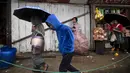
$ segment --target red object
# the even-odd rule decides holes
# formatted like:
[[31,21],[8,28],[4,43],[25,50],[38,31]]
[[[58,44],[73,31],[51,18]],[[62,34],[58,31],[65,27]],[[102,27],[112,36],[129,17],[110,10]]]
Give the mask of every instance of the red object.
[[111,30],[111,25],[110,24],[106,24],[106,28],[107,30]]
[[[112,24],[110,28],[110,31],[114,31],[112,30],[115,29],[118,24]],[[121,24],[116,28],[119,28],[120,31],[123,31],[123,25]]]

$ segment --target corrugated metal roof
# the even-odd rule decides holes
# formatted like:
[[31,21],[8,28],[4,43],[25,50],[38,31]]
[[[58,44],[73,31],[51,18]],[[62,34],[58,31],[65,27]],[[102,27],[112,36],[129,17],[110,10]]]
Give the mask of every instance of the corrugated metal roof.
[[81,4],[87,4],[88,0],[21,0],[21,1],[34,2],[43,2],[56,3],[68,3]]
[[87,4],[88,0],[70,0],[69,3],[73,3],[82,4]]

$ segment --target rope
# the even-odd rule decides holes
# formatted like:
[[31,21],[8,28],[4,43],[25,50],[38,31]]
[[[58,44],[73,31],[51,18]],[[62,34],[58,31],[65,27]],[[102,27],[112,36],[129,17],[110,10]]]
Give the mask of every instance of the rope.
[[[2,62],[12,65],[16,67],[25,69],[33,71],[38,71],[42,72],[55,73],[67,73],[65,72],[57,72],[49,71],[39,70],[31,68],[26,67],[19,65],[15,64],[2,60],[0,60],[0,62]],[[130,54],[127,54],[129,55],[117,61],[107,65],[96,68],[88,70],[82,71],[80,72],[90,72],[95,71],[101,69],[106,68],[113,65],[118,63],[128,58],[129,56],[130,58]],[[66,72],[69,73],[78,73],[76,72]]]

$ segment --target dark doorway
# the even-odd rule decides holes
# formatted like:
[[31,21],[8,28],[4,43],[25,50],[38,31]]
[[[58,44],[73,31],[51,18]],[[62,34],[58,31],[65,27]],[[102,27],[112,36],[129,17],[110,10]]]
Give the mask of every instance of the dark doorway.
[[10,0],[1,0],[0,3],[0,44],[7,45],[11,45],[11,26],[10,22],[11,16],[11,6],[10,2],[11,4]]

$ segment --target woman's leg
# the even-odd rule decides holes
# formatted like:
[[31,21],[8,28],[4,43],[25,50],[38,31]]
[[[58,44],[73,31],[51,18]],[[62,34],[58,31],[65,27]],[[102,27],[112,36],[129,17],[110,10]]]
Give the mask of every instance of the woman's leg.
[[116,52],[120,53],[119,52],[120,45],[119,44],[115,44],[115,48]]
[[115,49],[114,42],[110,42],[110,44],[112,47],[111,51],[113,52]]

